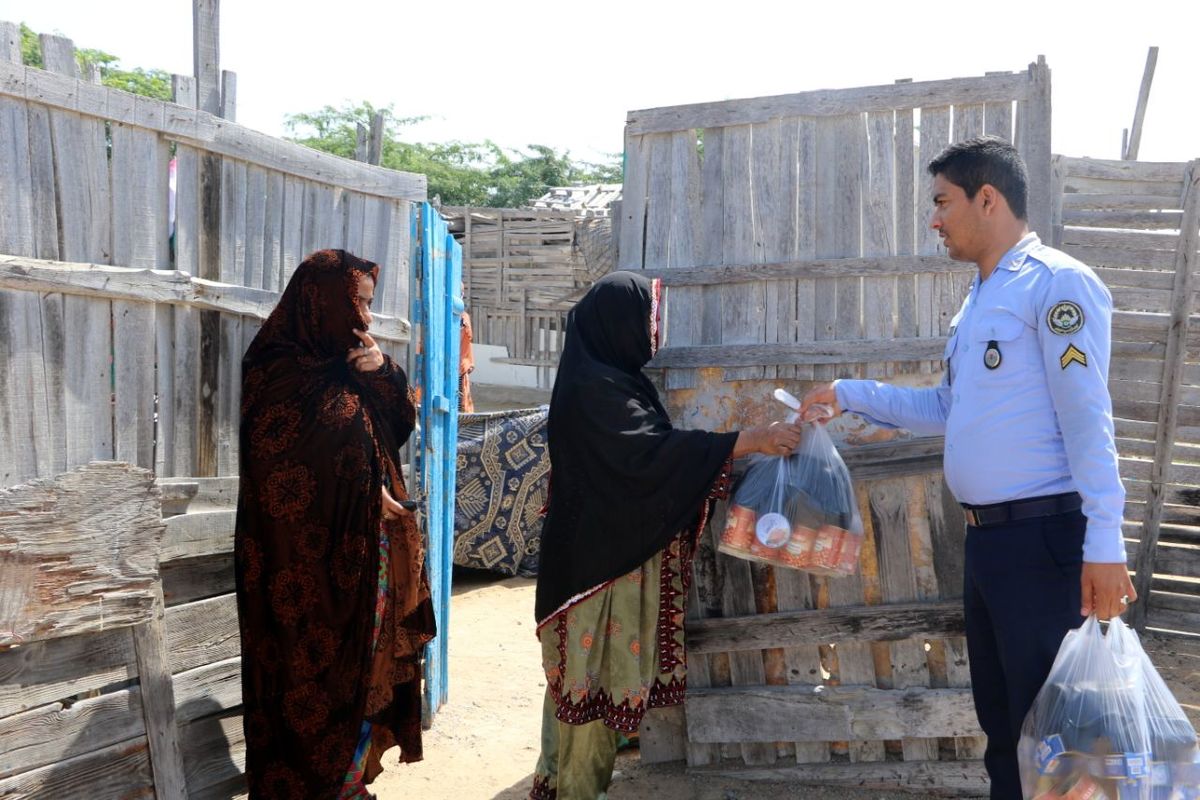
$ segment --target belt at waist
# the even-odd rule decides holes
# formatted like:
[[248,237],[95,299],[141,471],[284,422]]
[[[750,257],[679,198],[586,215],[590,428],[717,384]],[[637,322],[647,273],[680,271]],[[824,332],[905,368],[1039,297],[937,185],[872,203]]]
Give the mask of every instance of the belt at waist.
[[1082,507],[1082,499],[1076,491],[1068,493],[1023,499],[987,505],[978,505],[962,504],[968,525],[975,527],[988,527],[1018,521],[1077,511]]

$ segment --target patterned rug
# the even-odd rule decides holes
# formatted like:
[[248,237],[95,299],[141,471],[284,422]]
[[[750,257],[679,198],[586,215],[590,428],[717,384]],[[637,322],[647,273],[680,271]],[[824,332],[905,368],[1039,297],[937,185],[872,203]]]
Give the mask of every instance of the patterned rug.
[[457,453],[454,564],[511,575],[536,576],[542,520],[540,513],[546,502],[550,467],[546,438],[548,406],[532,409],[460,415]]

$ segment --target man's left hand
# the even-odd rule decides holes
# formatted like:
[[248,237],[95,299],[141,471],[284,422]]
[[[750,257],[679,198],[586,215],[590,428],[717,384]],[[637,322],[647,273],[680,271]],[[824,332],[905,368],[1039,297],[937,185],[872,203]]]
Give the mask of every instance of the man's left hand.
[[1137,594],[1130,578],[1126,565],[1122,563],[1104,563],[1084,562],[1081,577],[1082,600],[1081,615],[1085,617],[1095,613],[1100,620],[1107,620],[1126,611],[1129,604],[1137,601]]

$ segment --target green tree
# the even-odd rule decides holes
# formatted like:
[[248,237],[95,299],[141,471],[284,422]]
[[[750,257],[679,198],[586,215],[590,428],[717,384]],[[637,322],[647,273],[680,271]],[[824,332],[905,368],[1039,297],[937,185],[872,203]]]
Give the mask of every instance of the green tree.
[[[165,70],[136,68],[127,70],[120,67],[118,57],[102,50],[81,48],[75,51],[81,75],[86,75],[93,64],[99,68],[102,85],[161,100],[172,100],[171,77]],[[44,65],[38,34],[22,22],[20,26],[23,64],[40,68]]]
[[413,143],[401,139],[404,128],[427,118],[423,117],[395,118],[390,106],[381,109],[365,102],[336,108],[328,105],[319,110],[288,115],[284,123],[295,142],[352,159],[356,153],[358,124],[369,129],[371,117],[378,111],[384,112],[384,130],[381,163],[385,167],[427,175],[430,196],[439,196],[444,204],[502,207],[519,207],[542,195],[549,187],[582,183],[621,182],[621,167],[616,155],[607,165],[573,161],[567,152],[561,153],[546,145],[530,145],[525,152],[503,148],[490,141],[475,143],[456,141],[440,143]]

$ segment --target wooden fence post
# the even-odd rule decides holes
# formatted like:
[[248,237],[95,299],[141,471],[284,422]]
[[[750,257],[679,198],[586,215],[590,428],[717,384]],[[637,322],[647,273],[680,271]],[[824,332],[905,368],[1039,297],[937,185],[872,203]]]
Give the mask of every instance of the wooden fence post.
[[179,745],[179,735],[175,712],[176,708],[172,678],[166,651],[166,641],[161,583],[157,583],[153,619],[132,628],[141,694],[142,707],[149,746],[156,797],[160,800],[185,800],[188,796],[183,761]]
[[1027,166],[1029,188],[1028,217],[1029,227],[1040,235],[1044,242],[1053,241],[1052,222],[1052,194],[1054,186],[1051,163],[1051,85],[1050,70],[1043,56],[1039,56],[1037,62],[1029,66],[1028,74],[1030,83],[1025,108],[1027,115],[1024,132],[1026,136],[1021,148]]
[[[217,476],[217,432],[216,409],[220,352],[219,313],[202,311],[200,318],[200,390],[198,399],[196,458],[198,476]],[[194,62],[198,109],[216,115],[221,113],[221,96],[219,54],[219,0],[193,0],[194,46]],[[211,153],[204,153],[200,167],[200,229],[198,233],[199,278],[221,281],[221,225],[222,157]]]
[[1156,433],[1155,457],[1150,476],[1150,484],[1141,537],[1135,563],[1135,586],[1140,599],[1130,610],[1130,623],[1140,631],[1146,626],[1158,539],[1178,420],[1178,404],[1186,357],[1188,328],[1192,304],[1192,273],[1197,267],[1197,250],[1200,242],[1200,160],[1190,162],[1185,179],[1182,223],[1175,256],[1175,273],[1171,317],[1168,329]]

